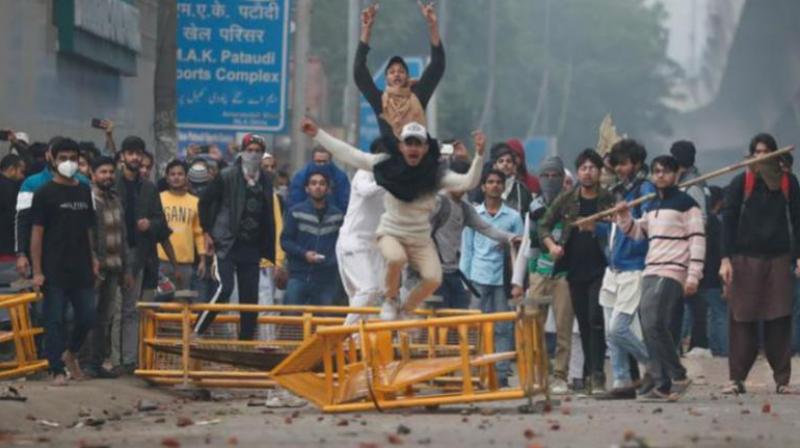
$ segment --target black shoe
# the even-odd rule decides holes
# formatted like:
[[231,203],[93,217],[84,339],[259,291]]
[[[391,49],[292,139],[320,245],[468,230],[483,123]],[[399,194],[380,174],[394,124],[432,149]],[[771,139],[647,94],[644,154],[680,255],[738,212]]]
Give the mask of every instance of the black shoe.
[[572,382],[568,384],[568,388],[574,392],[582,392],[586,389],[585,382],[582,378],[574,378]]
[[645,374],[641,381],[641,384],[637,392],[638,395],[643,396],[647,395],[656,387],[655,383],[653,379],[649,374]]
[[636,388],[632,386],[627,386],[629,387],[614,388],[609,391],[597,395],[593,397],[599,400],[631,400],[636,399],[637,395]]
[[99,367],[89,367],[88,369],[84,369],[84,373],[88,376],[92,378],[101,379],[114,379],[119,377],[122,373],[119,369],[115,369],[109,370],[101,366]]
[[502,377],[504,378],[498,378],[498,388],[508,388],[509,386],[509,381],[507,377]]

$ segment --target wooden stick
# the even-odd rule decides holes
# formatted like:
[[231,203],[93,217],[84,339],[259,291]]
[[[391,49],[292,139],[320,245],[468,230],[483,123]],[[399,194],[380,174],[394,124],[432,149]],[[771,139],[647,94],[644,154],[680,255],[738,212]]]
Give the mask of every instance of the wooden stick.
[[[750,158],[734,164],[725,167],[679,184],[677,188],[686,188],[705,181],[749,166],[753,164],[774,158],[793,151],[796,147],[792,146],[787,146],[776,151],[758,157]],[[602,211],[575,221],[573,225],[578,226],[610,216],[617,212],[618,207],[612,207],[612,208]],[[654,199],[657,193],[650,193],[627,203],[628,207],[632,208],[647,201]]]

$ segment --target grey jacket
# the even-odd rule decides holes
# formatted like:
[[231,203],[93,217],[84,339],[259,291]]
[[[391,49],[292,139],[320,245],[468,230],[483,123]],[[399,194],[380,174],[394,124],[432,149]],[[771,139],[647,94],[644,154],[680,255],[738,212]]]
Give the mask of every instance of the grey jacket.
[[461,240],[464,228],[469,227],[481,234],[500,243],[506,243],[516,235],[496,228],[480,217],[473,206],[463,199],[457,202],[452,199],[448,194],[440,193],[437,197],[437,204],[432,216],[431,221],[433,230],[432,235],[440,256],[443,272],[449,273],[456,272],[459,267]]
[[[707,183],[702,182],[686,188],[681,189],[685,192],[698,204],[701,210],[704,224],[708,222],[707,202],[706,200],[707,194],[711,194],[707,190]],[[693,166],[687,169],[681,176],[678,183],[683,183],[699,177],[700,174],[697,168]]]

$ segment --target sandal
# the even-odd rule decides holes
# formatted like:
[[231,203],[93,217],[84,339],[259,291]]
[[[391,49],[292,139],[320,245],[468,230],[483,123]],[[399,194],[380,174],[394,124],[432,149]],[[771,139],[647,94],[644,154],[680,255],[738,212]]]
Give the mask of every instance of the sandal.
[[743,382],[739,381],[731,381],[728,385],[723,388],[721,393],[725,395],[738,395],[746,393],[746,391]]
[[783,395],[792,395],[797,393],[789,387],[789,386],[785,384],[783,385],[777,385],[776,388],[776,394]]

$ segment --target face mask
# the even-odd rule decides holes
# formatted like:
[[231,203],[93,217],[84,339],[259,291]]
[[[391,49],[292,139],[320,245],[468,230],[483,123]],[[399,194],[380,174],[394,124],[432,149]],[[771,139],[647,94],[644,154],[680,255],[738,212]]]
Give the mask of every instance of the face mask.
[[555,198],[561,191],[564,182],[564,178],[560,176],[556,177],[540,177],[540,182],[542,195],[547,203],[551,203]]
[[74,161],[65,161],[58,164],[57,169],[58,173],[67,178],[72,178],[78,170],[78,163]]
[[253,175],[260,169],[261,155],[257,153],[245,152],[241,154],[242,165],[244,169],[248,174]]

